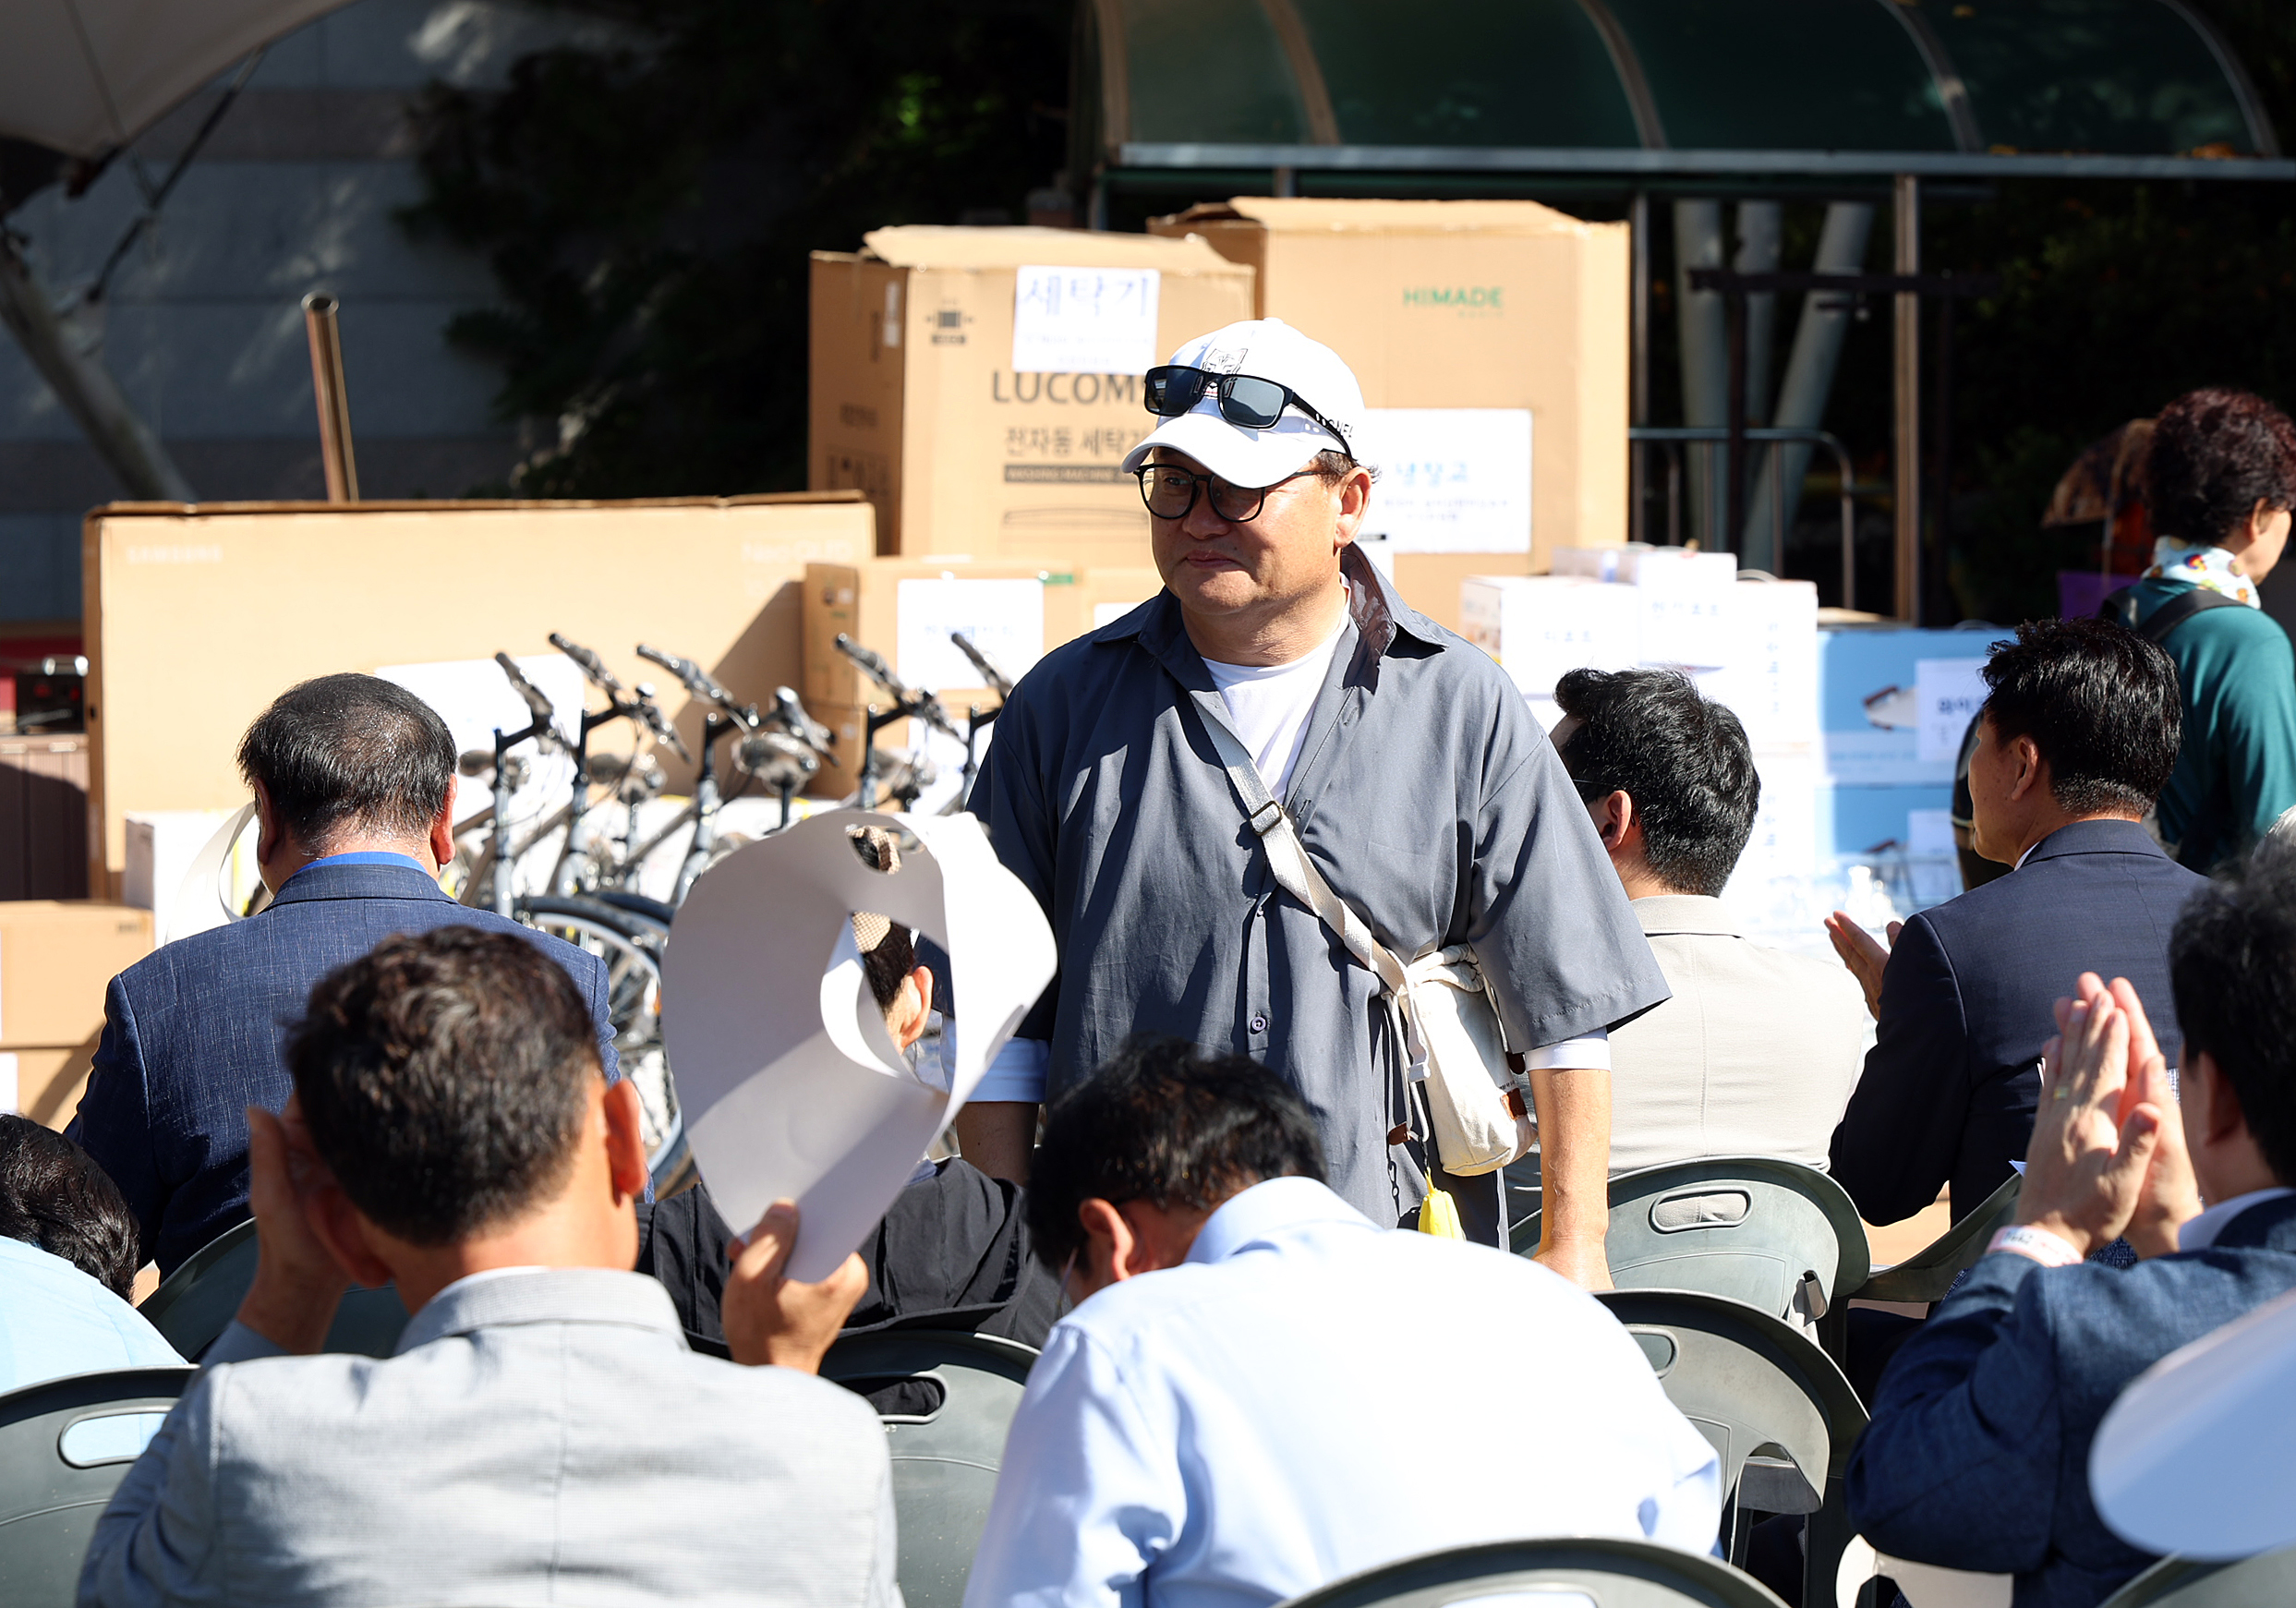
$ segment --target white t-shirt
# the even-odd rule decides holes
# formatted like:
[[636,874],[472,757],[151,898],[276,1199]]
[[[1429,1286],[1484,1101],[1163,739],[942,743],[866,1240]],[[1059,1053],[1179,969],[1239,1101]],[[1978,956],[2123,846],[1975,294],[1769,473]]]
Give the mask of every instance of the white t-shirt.
[[1302,658],[1276,666],[1241,666],[1206,659],[1206,667],[1226,705],[1233,729],[1250,751],[1273,796],[1283,799],[1303,745],[1308,718],[1324,682],[1347,617],[1344,613],[1329,636]]

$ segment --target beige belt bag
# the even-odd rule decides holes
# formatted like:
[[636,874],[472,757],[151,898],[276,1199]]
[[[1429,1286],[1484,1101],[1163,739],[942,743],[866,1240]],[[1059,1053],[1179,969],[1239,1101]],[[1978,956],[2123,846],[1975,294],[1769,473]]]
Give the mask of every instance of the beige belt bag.
[[1229,727],[1218,695],[1197,695],[1195,700],[1280,887],[1316,913],[1342,940],[1355,960],[1375,974],[1414,1078],[1422,1084],[1436,1154],[1444,1170],[1462,1177],[1489,1173],[1530,1152],[1536,1137],[1522,1057],[1509,1051],[1499,1017],[1471,949],[1466,944],[1433,951],[1406,964],[1379,944],[1361,917],[1329,887],[1309,858],[1286,811],[1273,798],[1248,749]]

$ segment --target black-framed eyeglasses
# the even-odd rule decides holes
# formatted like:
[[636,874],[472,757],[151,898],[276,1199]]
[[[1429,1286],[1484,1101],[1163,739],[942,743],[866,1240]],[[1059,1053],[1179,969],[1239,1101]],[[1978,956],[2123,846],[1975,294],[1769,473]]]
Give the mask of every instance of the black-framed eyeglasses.
[[1612,792],[1618,790],[1605,783],[1585,779],[1573,779],[1573,785],[1583,802],[1591,804],[1606,797]]
[[1249,523],[1258,516],[1270,491],[1292,480],[1321,473],[1315,466],[1298,471],[1267,487],[1236,487],[1214,476],[1194,473],[1177,465],[1148,464],[1136,470],[1144,504],[1154,517],[1177,520],[1187,516],[1208,487],[1213,511],[1223,520],[1236,524]]
[[1344,432],[1287,385],[1262,378],[1239,374],[1221,374],[1189,366],[1168,365],[1149,369],[1143,379],[1143,396],[1148,412],[1162,417],[1179,417],[1192,410],[1209,388],[1215,393],[1220,414],[1229,423],[1255,429],[1273,429],[1287,405],[1293,406],[1331,433],[1349,458],[1355,456]]

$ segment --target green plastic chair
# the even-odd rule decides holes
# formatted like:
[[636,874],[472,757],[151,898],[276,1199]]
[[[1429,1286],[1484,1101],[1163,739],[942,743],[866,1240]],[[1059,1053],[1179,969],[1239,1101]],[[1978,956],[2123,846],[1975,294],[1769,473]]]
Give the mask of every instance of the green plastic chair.
[[1868,1420],[1850,1384],[1831,1359],[1782,1321],[1726,1297],[1693,1291],[1613,1290],[1596,1294],[1634,1336],[1674,1404],[1708,1437],[1721,1457],[1728,1553],[1734,1562],[1743,1561],[1753,1512],[1808,1515],[1806,1602],[1831,1603],[1841,1558],[1855,1535],[1847,1517],[1844,1481],[1850,1450]]
[[2132,1580],[2104,1602],[2100,1608],[2286,1608],[2296,1602],[2296,1549],[2286,1549],[2231,1563],[2207,1564],[2174,1556],[2164,1559]]
[[[1694,1159],[1619,1174],[1609,1180],[1610,1224],[1604,1245],[1613,1280],[1621,1288],[1696,1290],[1742,1302],[1775,1317],[1822,1318],[1837,1300],[1867,1281],[1869,1266],[1865,1231],[1855,1206],[1838,1183],[1817,1170],[1773,1157],[1725,1156]],[[1527,1256],[1538,1249],[1541,1215],[1534,1214],[1513,1227],[1512,1249]]]
[[1441,1608],[1454,1603],[1492,1608],[1784,1608],[1757,1579],[1710,1558],[1641,1541],[1576,1538],[1493,1542],[1432,1553],[1360,1572],[1289,1600],[1282,1608]]
[[44,1382],[0,1396],[0,1601],[12,1608],[69,1608],[96,1522],[162,1418],[198,1374],[193,1368],[151,1368],[93,1373]]
[[1006,1437],[1038,1352],[1015,1341],[956,1331],[899,1328],[841,1338],[825,1355],[820,1375],[865,1396],[911,1383],[917,1410],[880,1413],[888,1433],[898,1527],[897,1577],[907,1608],[960,1608],[995,1490]]
[[1994,1232],[2010,1222],[2015,1211],[2023,1178],[2012,1173],[1990,1196],[1927,1247],[1904,1262],[1873,1273],[1864,1285],[1849,1292],[1852,1299],[1898,1302],[1934,1302],[1943,1299],[1959,1275],[1981,1258]]
[[[177,1266],[139,1310],[185,1358],[198,1361],[230,1324],[254,1278],[257,1258],[256,1225],[251,1218],[231,1228]],[[324,1350],[384,1358],[392,1356],[408,1316],[393,1286],[369,1290],[355,1286],[347,1288],[327,1336]]]

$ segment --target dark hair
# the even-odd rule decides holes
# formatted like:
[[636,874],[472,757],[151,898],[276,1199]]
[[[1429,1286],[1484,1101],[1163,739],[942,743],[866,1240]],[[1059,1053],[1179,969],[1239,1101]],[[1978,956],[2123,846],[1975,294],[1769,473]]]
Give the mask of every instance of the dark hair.
[[1359,469],[1368,471],[1375,482],[1380,477],[1376,467],[1359,462],[1347,453],[1335,449],[1324,449],[1316,453],[1311,465],[1327,487],[1335,487],[1350,474]]
[[2164,408],[2153,427],[2143,471],[2146,502],[2155,532],[2195,544],[2218,545],[2251,516],[2258,502],[2276,509],[2296,508],[2296,428],[2283,412],[2258,396],[2234,389],[2212,387],[2187,393]]
[[2193,894],[2171,931],[2169,950],[2170,983],[2188,1066],[2205,1051],[2230,1082],[2266,1162],[2278,1182],[2296,1183],[2296,848],[2267,838],[2243,865],[2238,864]]
[[291,1028],[284,1052],[312,1143],[357,1208],[384,1230],[417,1245],[442,1246],[508,1221],[548,1199],[571,1172],[593,1081],[602,1075],[589,1011],[565,971],[523,937],[461,925],[389,937],[369,953],[329,973],[313,988],[306,1016]]
[[31,1245],[66,1261],[124,1300],[129,1300],[140,1261],[138,1227],[113,1179],[74,1142],[28,1118],[0,1113],[0,1236]]
[[2178,757],[2181,729],[2181,703],[2176,667],[2163,649],[2117,623],[2085,619],[2031,621],[2018,627],[2014,640],[1995,644],[1981,673],[1990,691],[1981,711],[2000,740],[2028,736],[2050,768],[2052,796],[2061,807],[2077,815],[2116,810],[2141,816],[2165,787]]
[[1160,1207],[1208,1208],[1264,1179],[1295,1176],[1325,1179],[1324,1155],[1311,1115],[1301,1098],[1258,1063],[1238,1055],[1208,1055],[1178,1039],[1134,1035],[1087,1079],[1051,1105],[1027,1190],[1028,1223],[1035,1252],[1046,1266],[1059,1271],[1083,1243],[1077,1208],[1089,1198],[1118,1204],[1143,1199]]
[[250,785],[260,781],[278,822],[306,852],[321,852],[347,827],[403,836],[422,836],[445,804],[456,758],[453,737],[437,713],[415,695],[388,681],[355,672],[307,680],[285,692],[250,726],[238,749],[238,768]]
[[880,1010],[890,1010],[916,964],[913,938],[909,929],[896,923],[889,925],[887,936],[873,948],[863,951],[864,965],[873,996]]
[[1580,723],[1561,747],[1561,758],[1583,793],[1625,791],[1643,822],[1645,858],[1652,874],[1670,888],[1711,897],[1721,894],[1752,832],[1761,789],[1744,727],[1732,710],[1700,695],[1693,683],[1678,671],[1651,669],[1607,671],[1580,669],[1564,674],[1554,691],[1558,708]]

